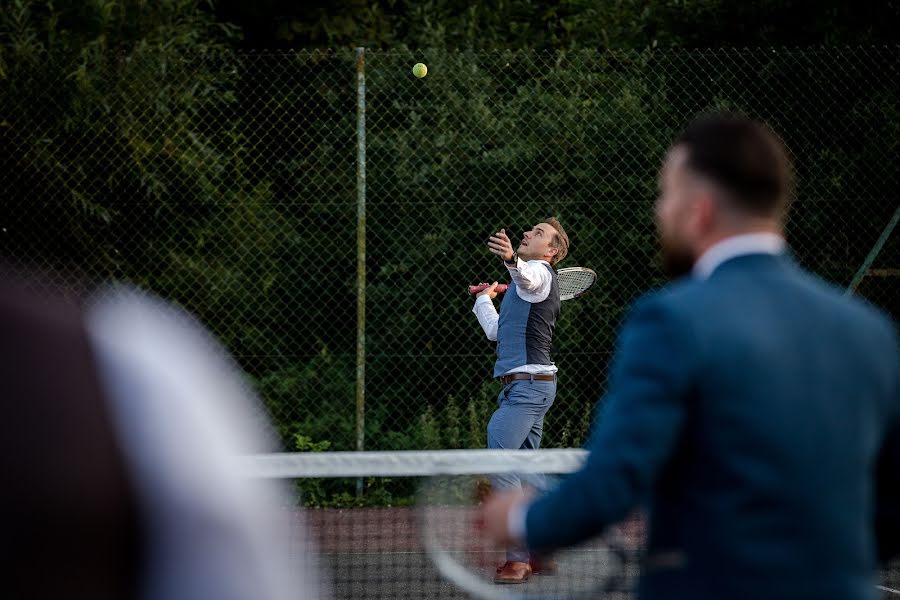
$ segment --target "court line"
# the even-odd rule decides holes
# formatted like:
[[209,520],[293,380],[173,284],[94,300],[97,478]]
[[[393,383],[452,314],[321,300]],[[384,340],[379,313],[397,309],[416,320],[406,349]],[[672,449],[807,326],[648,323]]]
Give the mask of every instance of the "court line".
[[878,585],[875,585],[876,589],[892,594],[900,595],[900,590],[890,588]]

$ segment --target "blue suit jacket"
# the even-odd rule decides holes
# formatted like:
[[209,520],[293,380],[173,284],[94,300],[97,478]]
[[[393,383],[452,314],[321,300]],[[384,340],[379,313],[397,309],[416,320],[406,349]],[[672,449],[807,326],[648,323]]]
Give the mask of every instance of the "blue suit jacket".
[[[533,503],[526,516],[527,544],[534,549],[550,549],[591,538],[638,506],[646,508],[649,519],[648,553],[639,589],[642,599],[860,599],[876,597],[875,471],[900,414],[900,353],[893,323],[874,309],[841,293],[801,270],[787,257],[756,254],[734,258],[721,265],[708,280],[685,279],[639,301],[623,328],[603,412],[589,444],[590,456],[584,468],[564,481],[555,492]],[[879,465],[895,482],[900,474],[893,458]],[[892,511],[881,511],[887,521]]]

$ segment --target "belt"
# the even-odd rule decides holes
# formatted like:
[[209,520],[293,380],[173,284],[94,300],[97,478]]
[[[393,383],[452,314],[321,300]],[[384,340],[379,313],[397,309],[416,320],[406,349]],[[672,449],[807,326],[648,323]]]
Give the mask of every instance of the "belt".
[[498,377],[501,384],[506,385],[517,380],[542,381],[552,381],[556,380],[556,374],[533,374],[521,372],[522,373],[512,373]]

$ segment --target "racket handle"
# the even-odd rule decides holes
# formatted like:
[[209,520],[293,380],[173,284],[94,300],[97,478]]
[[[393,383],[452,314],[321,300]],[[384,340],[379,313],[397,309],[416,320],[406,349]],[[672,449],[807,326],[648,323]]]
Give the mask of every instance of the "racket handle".
[[[468,291],[471,295],[475,295],[488,288],[491,285],[486,283],[482,283],[477,285],[471,285],[468,287]],[[498,284],[495,290],[498,293],[502,293],[506,292],[508,288],[508,284]]]

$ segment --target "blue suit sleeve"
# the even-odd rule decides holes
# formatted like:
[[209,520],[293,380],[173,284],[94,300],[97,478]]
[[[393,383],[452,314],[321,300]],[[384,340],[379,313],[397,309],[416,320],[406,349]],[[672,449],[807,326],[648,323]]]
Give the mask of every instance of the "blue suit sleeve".
[[636,304],[620,336],[619,348],[614,361],[603,415],[588,447],[590,454],[584,468],[566,479],[556,490],[532,503],[526,517],[526,542],[530,548],[547,550],[578,543],[599,534],[607,526],[623,519],[649,492],[661,467],[672,453],[684,422],[686,391],[691,380],[690,364],[691,348],[689,329],[666,305],[664,297],[653,296]]

